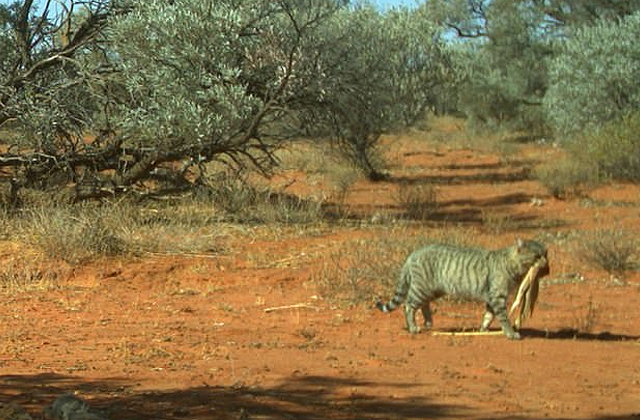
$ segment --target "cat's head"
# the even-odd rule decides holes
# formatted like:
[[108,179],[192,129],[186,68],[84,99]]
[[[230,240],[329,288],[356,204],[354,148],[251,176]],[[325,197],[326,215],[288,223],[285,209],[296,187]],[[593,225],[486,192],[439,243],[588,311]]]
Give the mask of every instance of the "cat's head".
[[513,248],[513,253],[514,257],[521,265],[524,271],[527,271],[530,267],[539,262],[538,277],[542,277],[549,274],[549,267],[546,247],[542,244],[536,241],[530,240],[523,240],[517,237],[515,246]]

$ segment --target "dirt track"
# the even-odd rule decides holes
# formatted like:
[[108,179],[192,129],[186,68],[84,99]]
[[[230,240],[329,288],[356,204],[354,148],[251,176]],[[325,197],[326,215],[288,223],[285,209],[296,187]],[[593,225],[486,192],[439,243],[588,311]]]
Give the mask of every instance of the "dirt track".
[[[401,313],[381,314],[366,303],[351,307],[336,306],[319,291],[313,275],[324,255],[348,239],[387,234],[385,225],[368,227],[324,227],[308,237],[291,233],[247,243],[229,243],[232,254],[216,256],[151,256],[137,259],[105,260],[71,270],[67,280],[54,289],[29,291],[4,296],[0,314],[0,401],[18,403],[35,416],[61,392],[75,392],[97,407],[106,410],[112,419],[343,419],[509,418],[524,419],[560,418],[617,419],[640,418],[640,274],[631,271],[622,280],[585,266],[560,240],[550,244],[551,275],[543,287],[534,317],[524,328],[522,341],[509,341],[501,336],[436,336],[426,333],[411,337],[405,330]],[[554,235],[616,224],[638,233],[639,191],[635,186],[611,186],[592,192],[589,206],[577,199],[563,201],[549,197],[539,184],[528,178],[521,164],[503,164],[496,156],[465,150],[422,151],[424,146],[407,140],[397,154],[405,159],[403,166],[392,168],[392,176],[439,184],[441,201],[438,215],[446,226],[467,229],[484,245],[496,247],[510,243],[515,236]],[[440,331],[470,329],[478,325],[482,310],[480,303],[437,302],[434,327]],[[394,188],[394,180],[387,183],[358,182],[348,200],[366,211],[391,207],[390,190]],[[515,227],[496,234],[481,227],[486,211],[508,213]],[[0,248],[4,257],[16,251],[16,244],[5,242]],[[303,303],[305,307],[265,309]],[[530,204],[533,197],[541,198],[542,206]],[[527,153],[546,153],[534,148]]]

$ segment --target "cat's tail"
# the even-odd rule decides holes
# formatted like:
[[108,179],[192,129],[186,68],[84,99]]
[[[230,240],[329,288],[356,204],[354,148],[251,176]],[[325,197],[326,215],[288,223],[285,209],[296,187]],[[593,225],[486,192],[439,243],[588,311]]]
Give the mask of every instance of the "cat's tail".
[[378,301],[375,306],[381,311],[385,313],[390,312],[394,310],[403,303],[406,298],[408,292],[410,281],[410,275],[407,271],[403,271],[397,285],[394,296],[389,302],[385,303]]

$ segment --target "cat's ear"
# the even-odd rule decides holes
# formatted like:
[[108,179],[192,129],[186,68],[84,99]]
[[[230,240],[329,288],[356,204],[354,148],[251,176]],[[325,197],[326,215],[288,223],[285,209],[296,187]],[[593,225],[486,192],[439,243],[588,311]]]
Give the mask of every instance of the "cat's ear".
[[520,251],[524,245],[524,243],[522,239],[518,237],[517,239],[516,237],[516,247],[518,251]]

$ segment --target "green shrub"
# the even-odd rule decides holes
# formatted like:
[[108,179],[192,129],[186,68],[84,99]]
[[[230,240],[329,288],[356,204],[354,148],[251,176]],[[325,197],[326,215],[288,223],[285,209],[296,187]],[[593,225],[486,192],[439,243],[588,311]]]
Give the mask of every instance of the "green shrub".
[[640,46],[638,28],[640,24],[640,12],[618,20],[603,19],[577,30],[568,38],[560,44],[561,52],[550,62],[549,87],[543,101],[544,109],[551,125],[560,133],[573,133],[597,127],[606,122],[619,118],[640,106],[640,85],[637,81],[640,77]]
[[573,157],[567,157],[559,160],[546,163],[536,168],[534,172],[535,177],[547,190],[551,195],[557,198],[567,198],[583,196],[587,190],[593,187],[598,181],[597,170],[593,165],[590,165]]
[[586,131],[573,139],[569,149],[576,158],[592,165],[596,168],[600,177],[621,180],[640,181],[640,112],[634,112],[607,123],[597,130]]

